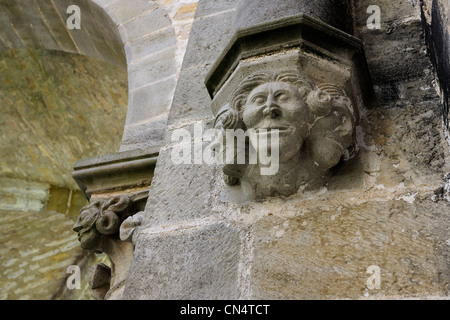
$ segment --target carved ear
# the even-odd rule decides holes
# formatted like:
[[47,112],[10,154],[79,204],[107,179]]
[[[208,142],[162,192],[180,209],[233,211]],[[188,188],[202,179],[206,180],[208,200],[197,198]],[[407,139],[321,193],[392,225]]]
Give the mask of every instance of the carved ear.
[[238,113],[234,110],[233,109],[229,109],[225,115],[224,119],[223,120],[223,125],[224,129],[237,129],[239,121],[239,117]]
[[103,207],[103,211],[108,210],[112,211],[116,213],[120,213],[127,209],[128,209],[129,206],[131,202],[131,198],[129,196],[125,195],[119,195],[121,196],[117,196],[113,197],[104,203]]
[[307,97],[306,102],[310,109],[315,115],[320,116],[326,116],[331,112],[332,106],[332,97],[326,92],[322,91],[319,89],[315,89],[310,92]]
[[120,224],[120,220],[118,216],[114,212],[110,210],[107,210],[102,212],[96,223],[96,228],[98,232],[104,235],[111,235],[115,233],[119,230]]

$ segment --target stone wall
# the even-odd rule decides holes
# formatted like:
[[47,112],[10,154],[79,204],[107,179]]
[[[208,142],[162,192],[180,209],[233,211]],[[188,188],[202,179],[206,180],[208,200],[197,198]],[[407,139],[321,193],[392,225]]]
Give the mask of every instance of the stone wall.
[[0,161],[0,176],[46,183],[75,190],[77,187],[71,176],[75,161],[84,157],[93,157],[119,150],[127,109],[127,73],[114,66],[87,57],[59,52],[40,51],[28,49],[10,50],[0,51],[0,88],[2,92],[0,102],[2,106],[1,133],[0,149],[4,155]]
[[[1,20],[0,45],[2,49],[29,48],[49,49],[94,56],[128,71],[128,109],[123,134],[119,149],[109,151],[119,153],[86,161],[91,169],[119,161],[122,169],[127,168],[127,161],[139,161],[161,147],[155,171],[141,180],[153,180],[145,210],[137,215],[141,224],[133,236],[136,249],[123,294],[124,299],[349,299],[431,297],[448,298],[450,245],[448,202],[443,180],[450,167],[448,145],[441,125],[446,116],[446,61],[439,40],[448,37],[445,27],[447,5],[442,1],[418,1],[405,0],[377,1],[381,15],[381,29],[372,29],[367,27],[369,0],[349,0],[354,22],[342,18],[350,15],[347,5],[343,16],[333,17],[327,1],[298,2],[283,13],[278,3],[268,0],[248,11],[242,9],[245,0],[132,1],[114,0],[70,1],[82,8],[83,26],[81,31],[67,29],[64,22],[69,1],[52,0],[52,5],[33,4],[31,16],[24,20],[25,5],[22,0],[9,0],[0,7]],[[267,22],[267,12],[277,12],[271,18],[288,18],[300,9],[361,39],[375,96],[360,110],[361,118],[356,128],[357,150],[354,157],[340,163],[328,184],[319,190],[247,203],[238,202],[239,187],[226,186],[221,166],[201,164],[175,164],[172,158],[175,142],[171,138],[174,130],[185,129],[192,133],[194,125],[199,124],[205,129],[212,128],[215,115],[211,107],[211,97],[205,85],[206,77],[229,46],[238,27]],[[30,185],[5,212],[5,219],[22,216],[14,204],[26,203],[39,212],[54,195],[60,194],[62,199],[74,199],[69,187],[37,179],[40,183]],[[24,287],[24,283],[12,284],[31,270],[15,271],[19,259],[14,256],[4,267],[8,287]],[[381,288],[371,290],[366,284],[368,267],[374,265],[381,269]],[[49,201],[59,211],[71,212],[70,201]],[[10,163],[3,167],[16,173],[6,177],[12,179],[21,174],[20,167]],[[40,150],[32,153],[51,162],[56,160]],[[97,156],[109,153],[100,146],[93,146]],[[54,297],[69,297],[71,293],[62,288]],[[20,289],[14,289],[8,298],[19,298]],[[31,153],[18,158],[33,161]],[[70,180],[62,173],[53,179]],[[25,55],[26,65],[37,66]],[[13,190],[8,187],[0,189],[4,194]],[[93,115],[89,120],[95,121],[101,115]],[[133,188],[120,192],[133,193]]]
[[[349,299],[430,297],[449,298],[449,203],[442,198],[443,177],[449,170],[449,152],[442,128],[442,106],[440,98],[433,86],[435,71],[427,53],[427,45],[422,25],[420,4],[415,1],[377,1],[381,14],[381,29],[369,29],[367,8],[374,3],[364,0],[353,0],[354,33],[363,43],[375,96],[361,112],[361,119],[356,130],[358,152],[355,157],[340,164],[329,183],[318,191],[295,194],[286,198],[270,198],[262,202],[236,203],[237,189],[224,184],[221,167],[212,165],[175,165],[171,158],[176,142],[171,139],[173,131],[184,128],[193,134],[194,124],[201,124],[205,130],[212,127],[214,119],[211,109],[211,99],[203,83],[208,72],[229,44],[234,34],[237,1],[223,0],[209,1],[199,1],[186,53],[172,104],[164,145],[161,149],[141,228],[134,238],[136,249],[124,294],[125,299]],[[375,265],[381,269],[381,288],[367,287],[368,268]]]
[[[2,287],[1,300],[49,300],[57,297],[59,292],[66,287],[67,268],[72,265],[77,265],[81,267],[82,275],[88,275],[89,264],[93,263],[92,256],[86,254],[80,249],[77,237],[71,230],[74,221],[63,214],[55,212],[39,213],[1,210],[1,221],[0,236],[2,261],[0,265],[0,286]],[[67,292],[76,295],[71,297],[77,299],[91,299],[91,292],[87,288],[87,281],[83,280],[83,290],[74,290]]]

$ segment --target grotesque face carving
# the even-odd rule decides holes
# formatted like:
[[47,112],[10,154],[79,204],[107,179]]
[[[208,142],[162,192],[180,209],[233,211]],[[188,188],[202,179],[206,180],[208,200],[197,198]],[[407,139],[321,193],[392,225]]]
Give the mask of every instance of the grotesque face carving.
[[243,122],[247,129],[254,129],[249,131],[249,139],[253,146],[257,147],[259,135],[270,135],[270,130],[277,130],[279,135],[278,139],[280,155],[280,161],[283,162],[291,158],[300,151],[306,137],[307,131],[306,121],[308,116],[308,112],[307,107],[297,87],[292,84],[283,82],[270,82],[258,86],[250,92],[245,104],[242,116]]
[[91,249],[98,247],[100,240],[100,235],[95,226],[97,221],[101,214],[100,212],[101,208],[101,201],[96,201],[86,206],[81,209],[80,214],[74,226],[73,227],[73,231],[78,233],[78,239],[81,243],[81,247],[86,250]]
[[250,146],[256,148],[261,137],[265,135],[267,140],[272,138],[276,129],[278,133],[278,145],[280,170],[275,173],[273,177],[262,177],[257,175],[257,170],[252,170],[252,165],[261,166],[261,164],[232,165],[228,164],[224,165],[225,181],[230,185],[235,185],[242,181],[251,186],[245,188],[257,190],[256,198],[277,195],[289,195],[295,193],[301,185],[315,184],[325,176],[329,170],[337,164],[345,153],[352,148],[354,141],[353,136],[355,125],[354,109],[351,102],[343,90],[332,84],[324,84],[317,86],[307,77],[299,73],[287,72],[278,73],[257,73],[244,79],[232,95],[229,107],[222,109],[216,120],[216,128],[225,129],[243,129],[247,133]]
[[130,204],[130,199],[126,196],[120,196],[105,200],[100,200],[94,201],[81,209],[80,214],[73,228],[73,231],[78,233],[78,238],[83,249],[101,252],[101,248],[100,247],[102,236],[109,236],[118,232],[122,221],[128,217],[127,210]]

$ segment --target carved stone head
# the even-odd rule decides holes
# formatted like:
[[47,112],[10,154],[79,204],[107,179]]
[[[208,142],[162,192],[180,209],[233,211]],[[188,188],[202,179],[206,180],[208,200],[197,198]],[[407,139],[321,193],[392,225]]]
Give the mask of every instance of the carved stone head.
[[[229,105],[219,113],[216,119],[216,128],[225,129],[242,129],[247,133],[248,141],[245,152],[258,147],[263,136],[265,140],[276,139],[277,147],[274,151],[269,147],[268,152],[278,152],[279,170],[271,177],[263,177],[254,168],[262,163],[225,164],[223,169],[229,184],[244,183],[252,198],[263,198],[268,196],[293,194],[303,185],[321,180],[331,168],[335,166],[353,145],[353,136],[355,125],[355,119],[351,102],[344,91],[331,84],[316,85],[307,77],[299,73],[287,72],[279,73],[256,73],[244,79],[232,95]],[[236,150],[237,154],[245,150]]]
[[91,250],[102,253],[101,242],[103,236],[111,236],[119,232],[120,224],[130,215],[129,208],[131,201],[128,196],[117,196],[106,200],[97,200],[82,208],[79,216],[73,228],[73,231],[77,232],[81,247],[86,250]]

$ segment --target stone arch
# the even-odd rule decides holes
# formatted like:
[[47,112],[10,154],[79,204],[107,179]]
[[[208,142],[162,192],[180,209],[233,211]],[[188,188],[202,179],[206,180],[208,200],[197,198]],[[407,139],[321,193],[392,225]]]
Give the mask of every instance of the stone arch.
[[[31,48],[61,51],[89,56],[126,68],[126,61],[120,34],[104,10],[92,1],[84,0],[55,0],[45,1],[7,0],[0,4],[0,24],[1,28],[0,35],[0,49],[21,48]],[[82,25],[81,30],[69,30],[65,24],[69,15],[66,9],[71,5],[77,5],[81,9]]]
[[132,7],[127,1],[119,0],[108,1],[104,0],[92,0],[102,7],[115,23],[120,34],[126,55],[127,67],[129,78],[129,97],[128,112],[120,152],[135,149],[143,149],[147,147],[158,146],[162,141],[164,131],[166,126],[168,114],[175,89],[177,77],[181,64],[177,59],[178,51],[177,35],[167,11],[163,6],[155,1],[141,0],[134,1]]
[[[177,56],[177,37],[170,18],[164,7],[155,1],[135,0],[131,6],[128,1],[120,0],[52,0],[46,1],[8,0],[0,4],[0,50],[11,48],[37,48],[47,50],[56,50],[89,56],[108,62],[128,71],[128,105],[127,118],[120,151],[159,145],[164,131],[167,117],[176,83],[177,74],[181,64]],[[69,30],[65,24],[69,16],[66,9],[71,5],[77,5],[81,12],[81,30]]]

